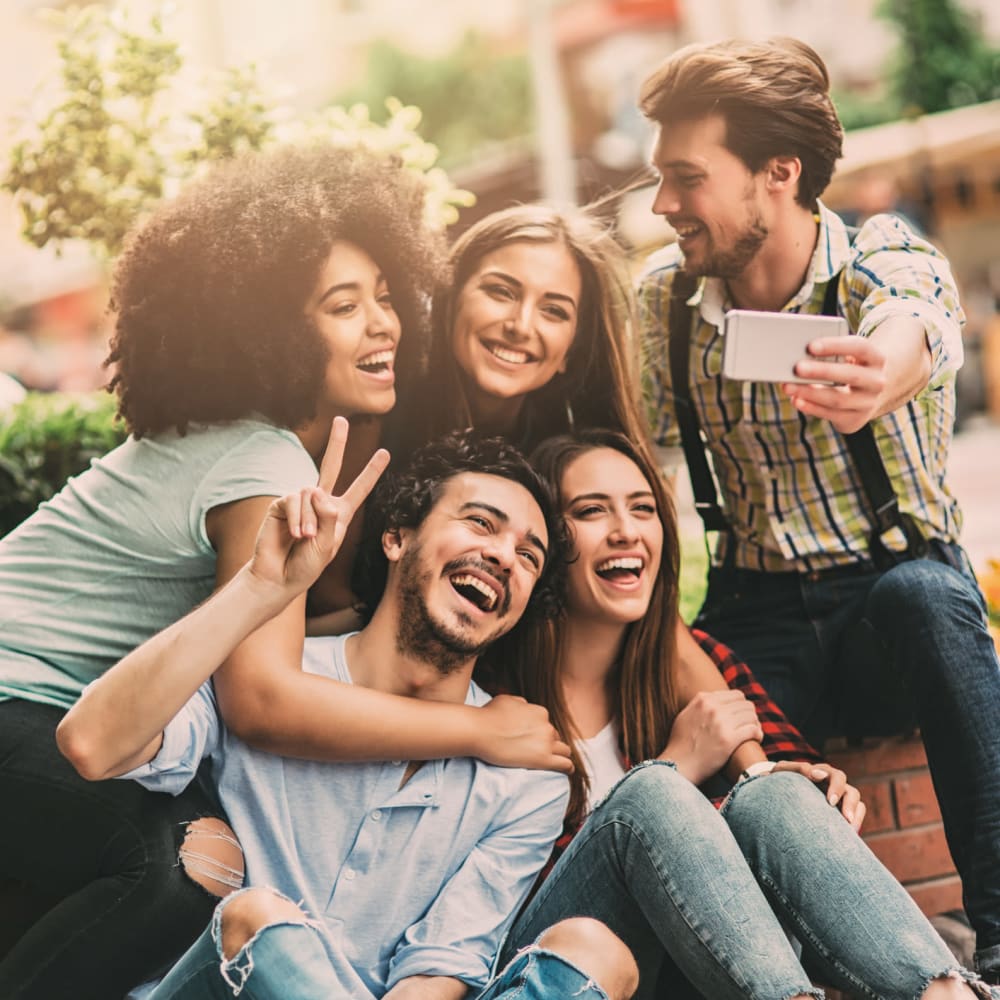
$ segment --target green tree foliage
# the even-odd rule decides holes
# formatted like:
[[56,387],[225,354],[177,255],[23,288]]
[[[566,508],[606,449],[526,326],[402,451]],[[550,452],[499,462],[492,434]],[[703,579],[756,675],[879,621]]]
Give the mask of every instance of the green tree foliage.
[[472,203],[469,192],[458,190],[435,164],[438,149],[416,133],[421,117],[419,109],[389,100],[386,122],[373,123],[366,107],[332,108],[313,116],[285,117],[261,91],[253,66],[218,73],[215,82],[193,87],[181,78],[182,60],[178,44],[167,35],[162,16],[136,27],[122,7],[97,5],[50,15],[59,26],[59,78],[49,111],[23,125],[24,136],[14,145],[2,186],[13,193],[22,213],[24,236],[38,247],[68,239],[85,240],[104,258],[114,258],[129,227],[146,211],[208,162],[262,148],[275,141],[304,141],[311,138],[351,145],[361,144],[400,158],[426,183],[429,222],[442,226],[455,221],[458,206]]
[[529,66],[523,54],[502,54],[476,33],[468,33],[459,45],[442,58],[426,58],[408,53],[385,41],[377,42],[370,51],[363,85],[337,96],[338,103],[360,102],[376,108],[391,94],[422,109],[423,134],[440,148],[444,162],[455,163],[467,158],[470,151],[488,144],[522,136],[531,132],[533,117]]
[[102,455],[125,439],[125,428],[115,420],[116,400],[107,394],[51,394],[31,393],[21,402],[0,415],[0,536],[5,535],[62,487],[68,478],[85,470],[93,459]]
[[1000,52],[987,44],[968,13],[954,0],[882,0],[878,14],[893,24],[899,35],[899,45],[891,63],[889,76],[891,92],[903,114],[908,116],[939,111],[1000,97]]

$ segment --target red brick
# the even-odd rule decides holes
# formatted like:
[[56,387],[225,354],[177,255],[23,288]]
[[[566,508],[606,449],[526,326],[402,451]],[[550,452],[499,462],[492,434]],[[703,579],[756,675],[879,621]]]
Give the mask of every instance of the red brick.
[[855,782],[860,792],[867,811],[862,829],[865,835],[896,829],[897,825],[893,808],[892,791],[890,781],[885,779],[877,780],[868,779]]
[[947,847],[942,826],[936,824],[928,827],[876,834],[865,839],[869,847],[889,870],[903,883],[920,881],[953,873],[954,866]]
[[929,771],[897,777],[894,781],[899,827],[904,828],[932,823],[942,819]]
[[957,875],[910,884],[906,888],[919,907],[927,916],[931,916],[954,909],[959,909],[962,905],[961,882]]
[[830,761],[845,771],[849,778],[865,775],[879,775],[903,770],[916,769],[926,766],[926,757],[922,742],[918,735],[904,739],[892,738],[868,742],[860,748],[855,748],[830,754]]

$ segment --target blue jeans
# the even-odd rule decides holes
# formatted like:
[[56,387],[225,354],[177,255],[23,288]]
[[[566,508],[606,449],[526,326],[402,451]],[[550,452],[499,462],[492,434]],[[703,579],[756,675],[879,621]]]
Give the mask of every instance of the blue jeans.
[[[216,907],[211,924],[153,992],[148,1000],[229,1000],[241,996],[248,1000],[361,1000],[356,987],[345,990],[328,957],[320,930],[311,923],[275,923],[262,928],[229,960],[223,958],[221,948],[221,924],[224,908],[239,893],[234,893]],[[600,986],[564,958],[552,952],[532,945],[519,952],[479,995],[476,1000],[558,1000],[577,996],[583,1000],[608,1000]]]
[[813,579],[807,574],[770,574],[723,567],[711,570],[708,593],[697,623],[744,658],[777,703],[817,747],[830,735],[885,735],[920,725],[951,854],[962,879],[966,913],[977,932],[977,963],[982,970],[1000,970],[1000,659],[986,625],[985,604],[962,548],[932,541],[932,558],[903,563],[886,572],[855,570]]
[[[650,762],[633,769],[593,812],[514,925],[500,960],[554,922],[576,914],[600,919],[630,947],[640,969],[640,997],[652,997],[665,953],[702,995],[718,1000],[774,1000],[799,994],[822,996],[811,984],[781,924],[785,922],[834,986],[892,1000],[914,1000],[933,978],[951,972],[973,983],[974,975],[957,969],[951,954],[907,894],[815,786],[800,774],[776,772],[738,783],[720,812],[668,763]],[[992,994],[978,981],[974,986],[983,998]]]

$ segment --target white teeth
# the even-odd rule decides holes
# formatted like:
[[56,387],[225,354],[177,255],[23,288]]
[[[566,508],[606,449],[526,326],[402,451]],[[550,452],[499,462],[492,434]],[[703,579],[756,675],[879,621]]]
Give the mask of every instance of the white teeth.
[[388,349],[368,355],[358,362],[358,367],[374,367],[380,365],[387,365],[391,364],[394,358],[394,352]]
[[643,567],[643,560],[637,557],[610,558],[597,566],[597,572],[605,572],[618,569],[640,571]]
[[699,232],[701,227],[696,225],[686,225],[684,226],[675,226],[675,231],[680,238],[684,239],[692,236]]
[[519,351],[496,345],[487,345],[487,349],[496,357],[507,362],[517,364],[523,364],[531,360],[531,356],[525,352]]
[[467,574],[461,574],[451,578],[452,584],[458,586],[469,586],[476,590],[485,596],[488,600],[485,610],[492,610],[497,602],[498,596],[496,591],[486,583],[477,577]]

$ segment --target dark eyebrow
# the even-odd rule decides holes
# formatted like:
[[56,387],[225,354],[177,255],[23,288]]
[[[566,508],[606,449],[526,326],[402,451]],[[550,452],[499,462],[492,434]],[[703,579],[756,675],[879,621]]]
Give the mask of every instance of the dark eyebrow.
[[[592,492],[578,495],[569,500],[568,505],[572,505],[584,500],[609,500],[611,495],[599,492]],[[641,497],[655,497],[652,490],[648,489],[634,491],[626,495],[626,499],[631,500]]]
[[681,159],[671,161],[655,165],[661,171],[669,169],[675,169],[690,170],[700,172],[704,172],[706,167],[693,161]]
[[[484,273],[502,279],[519,288],[523,288],[523,283],[511,275],[499,270],[495,269]],[[543,297],[553,299],[563,300],[571,304],[576,311],[577,304],[575,299],[570,295],[558,292],[550,291],[546,291]]]
[[[361,288],[360,282],[345,282],[332,285],[324,291],[319,300],[318,305],[322,305],[330,296],[343,291],[350,291],[359,292]],[[383,274],[377,273],[375,285],[376,289],[381,285],[387,283]]]
[[[509,523],[509,516],[502,510],[492,505],[482,501],[468,501],[459,507],[459,514],[472,509],[478,509],[486,511],[493,515],[497,520],[504,524]],[[547,559],[548,551],[545,545],[537,535],[529,529],[526,534],[527,541],[541,552],[543,560]]]

